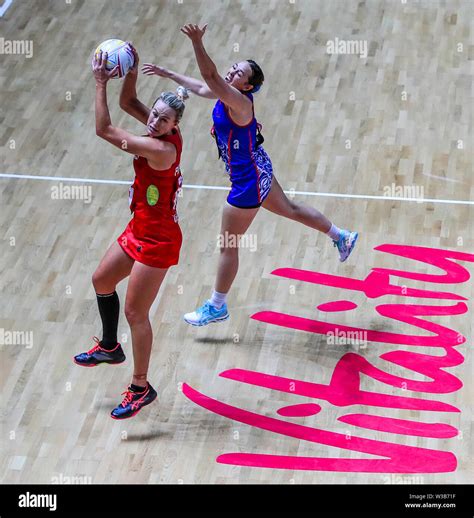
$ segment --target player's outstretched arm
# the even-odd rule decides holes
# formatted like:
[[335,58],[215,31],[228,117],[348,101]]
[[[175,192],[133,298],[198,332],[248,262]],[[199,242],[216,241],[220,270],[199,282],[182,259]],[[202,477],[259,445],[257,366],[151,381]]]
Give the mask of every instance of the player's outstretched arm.
[[141,122],[147,125],[150,109],[139,100],[137,96],[136,87],[138,72],[139,57],[137,51],[130,42],[127,42],[134,54],[135,58],[134,67],[129,70],[123,81],[119,102],[120,107],[126,112]]
[[197,25],[193,24],[187,24],[180,29],[191,40],[199,68],[202,76],[207,85],[216,97],[239,113],[251,113],[252,109],[252,103],[247,96],[243,95],[239,90],[228,84],[218,72],[216,66],[205,50],[202,40],[206,30],[207,24],[201,28]]
[[216,99],[217,97],[203,81],[180,74],[176,72],[154,64],[146,63],[142,67],[142,72],[147,75],[155,75],[171,79],[177,83],[183,86],[198,96],[210,99]]
[[93,72],[96,82],[95,107],[96,134],[116,147],[128,153],[145,157],[158,169],[167,169],[173,164],[176,157],[176,149],[171,143],[145,137],[136,136],[120,128],[113,126],[110,116],[107,100],[107,84],[110,79],[118,73],[118,65],[110,72],[106,70],[105,65],[107,58],[107,53],[103,54],[102,51],[93,59]]

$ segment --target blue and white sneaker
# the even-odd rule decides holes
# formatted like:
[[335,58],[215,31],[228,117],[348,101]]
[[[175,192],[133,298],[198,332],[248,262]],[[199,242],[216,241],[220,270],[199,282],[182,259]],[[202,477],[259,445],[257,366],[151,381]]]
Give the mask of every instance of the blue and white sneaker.
[[208,299],[204,304],[195,311],[184,315],[184,320],[189,324],[196,326],[202,326],[206,325],[210,323],[215,323],[229,319],[229,314],[227,309],[227,305],[224,303],[222,307],[218,309],[211,305]]
[[334,245],[338,249],[339,253],[339,260],[342,262],[346,261],[349,256],[354,248],[358,237],[358,232],[351,232],[347,230],[342,230],[340,235],[338,241],[333,241]]

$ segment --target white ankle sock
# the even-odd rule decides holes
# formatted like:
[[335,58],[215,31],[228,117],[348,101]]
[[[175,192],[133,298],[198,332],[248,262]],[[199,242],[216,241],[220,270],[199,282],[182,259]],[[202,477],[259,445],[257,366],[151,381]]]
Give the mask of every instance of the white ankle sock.
[[221,309],[223,305],[226,301],[227,294],[225,293],[220,293],[214,290],[210,300],[211,305],[217,309]]
[[327,234],[332,240],[337,241],[338,241],[340,233],[341,233],[341,229],[340,229],[333,224],[331,224],[331,227],[327,233]]

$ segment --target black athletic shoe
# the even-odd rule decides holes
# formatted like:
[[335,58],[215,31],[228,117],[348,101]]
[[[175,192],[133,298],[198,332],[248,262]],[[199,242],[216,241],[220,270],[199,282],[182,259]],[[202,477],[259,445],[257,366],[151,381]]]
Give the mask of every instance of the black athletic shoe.
[[153,402],[157,398],[157,393],[153,387],[148,383],[146,389],[142,392],[135,392],[130,389],[130,387],[124,392],[125,396],[121,404],[114,409],[111,413],[111,417],[114,419],[126,419],[134,416],[145,406]]
[[113,350],[108,350],[104,349],[100,346],[100,342],[98,338],[94,336],[93,339],[96,343],[94,347],[88,351],[75,356],[73,361],[78,365],[86,367],[94,367],[102,363],[115,364],[119,364],[124,362],[126,358],[119,342]]

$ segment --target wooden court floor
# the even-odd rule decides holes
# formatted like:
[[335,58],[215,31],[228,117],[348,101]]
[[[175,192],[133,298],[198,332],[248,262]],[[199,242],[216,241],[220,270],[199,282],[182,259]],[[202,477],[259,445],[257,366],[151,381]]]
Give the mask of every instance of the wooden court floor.
[[[472,280],[474,249],[472,91],[472,4],[469,0],[380,1],[258,0],[111,1],[99,0],[15,0],[0,20],[3,40],[0,81],[0,227],[2,242],[0,287],[1,415],[0,480],[4,483],[354,483],[385,484],[473,482],[473,355]],[[132,373],[131,337],[122,312],[118,332],[128,358],[125,364],[82,370],[71,362],[74,354],[92,347],[91,337],[101,332],[91,276],[103,253],[129,222],[128,185],[133,179],[132,158],[95,137],[90,53],[104,39],[115,37],[133,41],[141,58],[199,78],[190,42],[178,30],[186,22],[208,23],[205,46],[221,71],[240,59],[254,58],[262,67],[267,80],[254,101],[278,182],[299,202],[316,206],[337,225],[360,231],[358,246],[347,263],[341,264],[329,238],[311,229],[261,210],[248,232],[250,245],[240,251],[240,270],[229,298],[230,321],[198,329],[186,325],[181,316],[201,304],[213,287],[218,255],[216,242],[228,181],[210,135],[212,101],[190,97],[181,125],[184,141],[182,166],[185,188],[177,206],[184,238],[180,264],[170,270],[150,313],[155,337],[149,379],[158,391],[158,400],[125,423],[111,420],[108,413],[118,404]],[[443,269],[376,248],[391,243],[407,252],[419,247],[452,251],[453,276],[443,280],[389,276],[394,287],[452,293],[452,298],[390,295],[373,298],[360,291],[271,274],[275,269],[288,268],[362,280],[378,268],[444,276]],[[430,305],[439,310],[424,319],[461,336],[451,363],[432,375],[380,357],[385,354],[419,352],[439,360],[441,339],[419,348],[376,339],[383,333],[434,336],[430,332],[375,311],[382,304]],[[422,400],[425,407],[376,406],[353,398],[351,370],[342,381],[330,400],[297,393],[302,381],[327,387],[343,358],[373,366],[359,377],[361,390],[377,393],[386,402],[390,396]],[[368,330],[364,344],[331,342],[326,334],[255,319],[270,312]],[[138,91],[141,101],[151,104],[161,91],[176,89],[171,80],[139,76]],[[108,86],[112,123],[139,134],[141,126],[118,108],[119,81]],[[327,41],[366,41],[366,57],[352,53],[328,54]],[[33,56],[6,53],[5,40],[32,42]],[[327,312],[318,305],[346,299],[358,305],[353,311]],[[277,380],[280,387],[269,388],[241,379],[248,372],[265,374],[264,381]],[[374,464],[365,472],[359,459],[384,459],[393,454],[400,462]],[[261,455],[284,457],[285,466],[260,467]],[[298,469],[295,463],[300,458],[324,459],[310,468]],[[70,199],[67,187],[82,187],[83,199]],[[399,458],[421,458],[413,473]],[[422,259],[441,257],[440,252],[424,250]],[[126,280],[117,288],[123,308]],[[376,277],[371,289],[383,287],[384,277]],[[326,458],[334,458],[338,469],[329,469]],[[388,376],[408,382],[384,383]],[[406,200],[422,192],[423,200]]]

